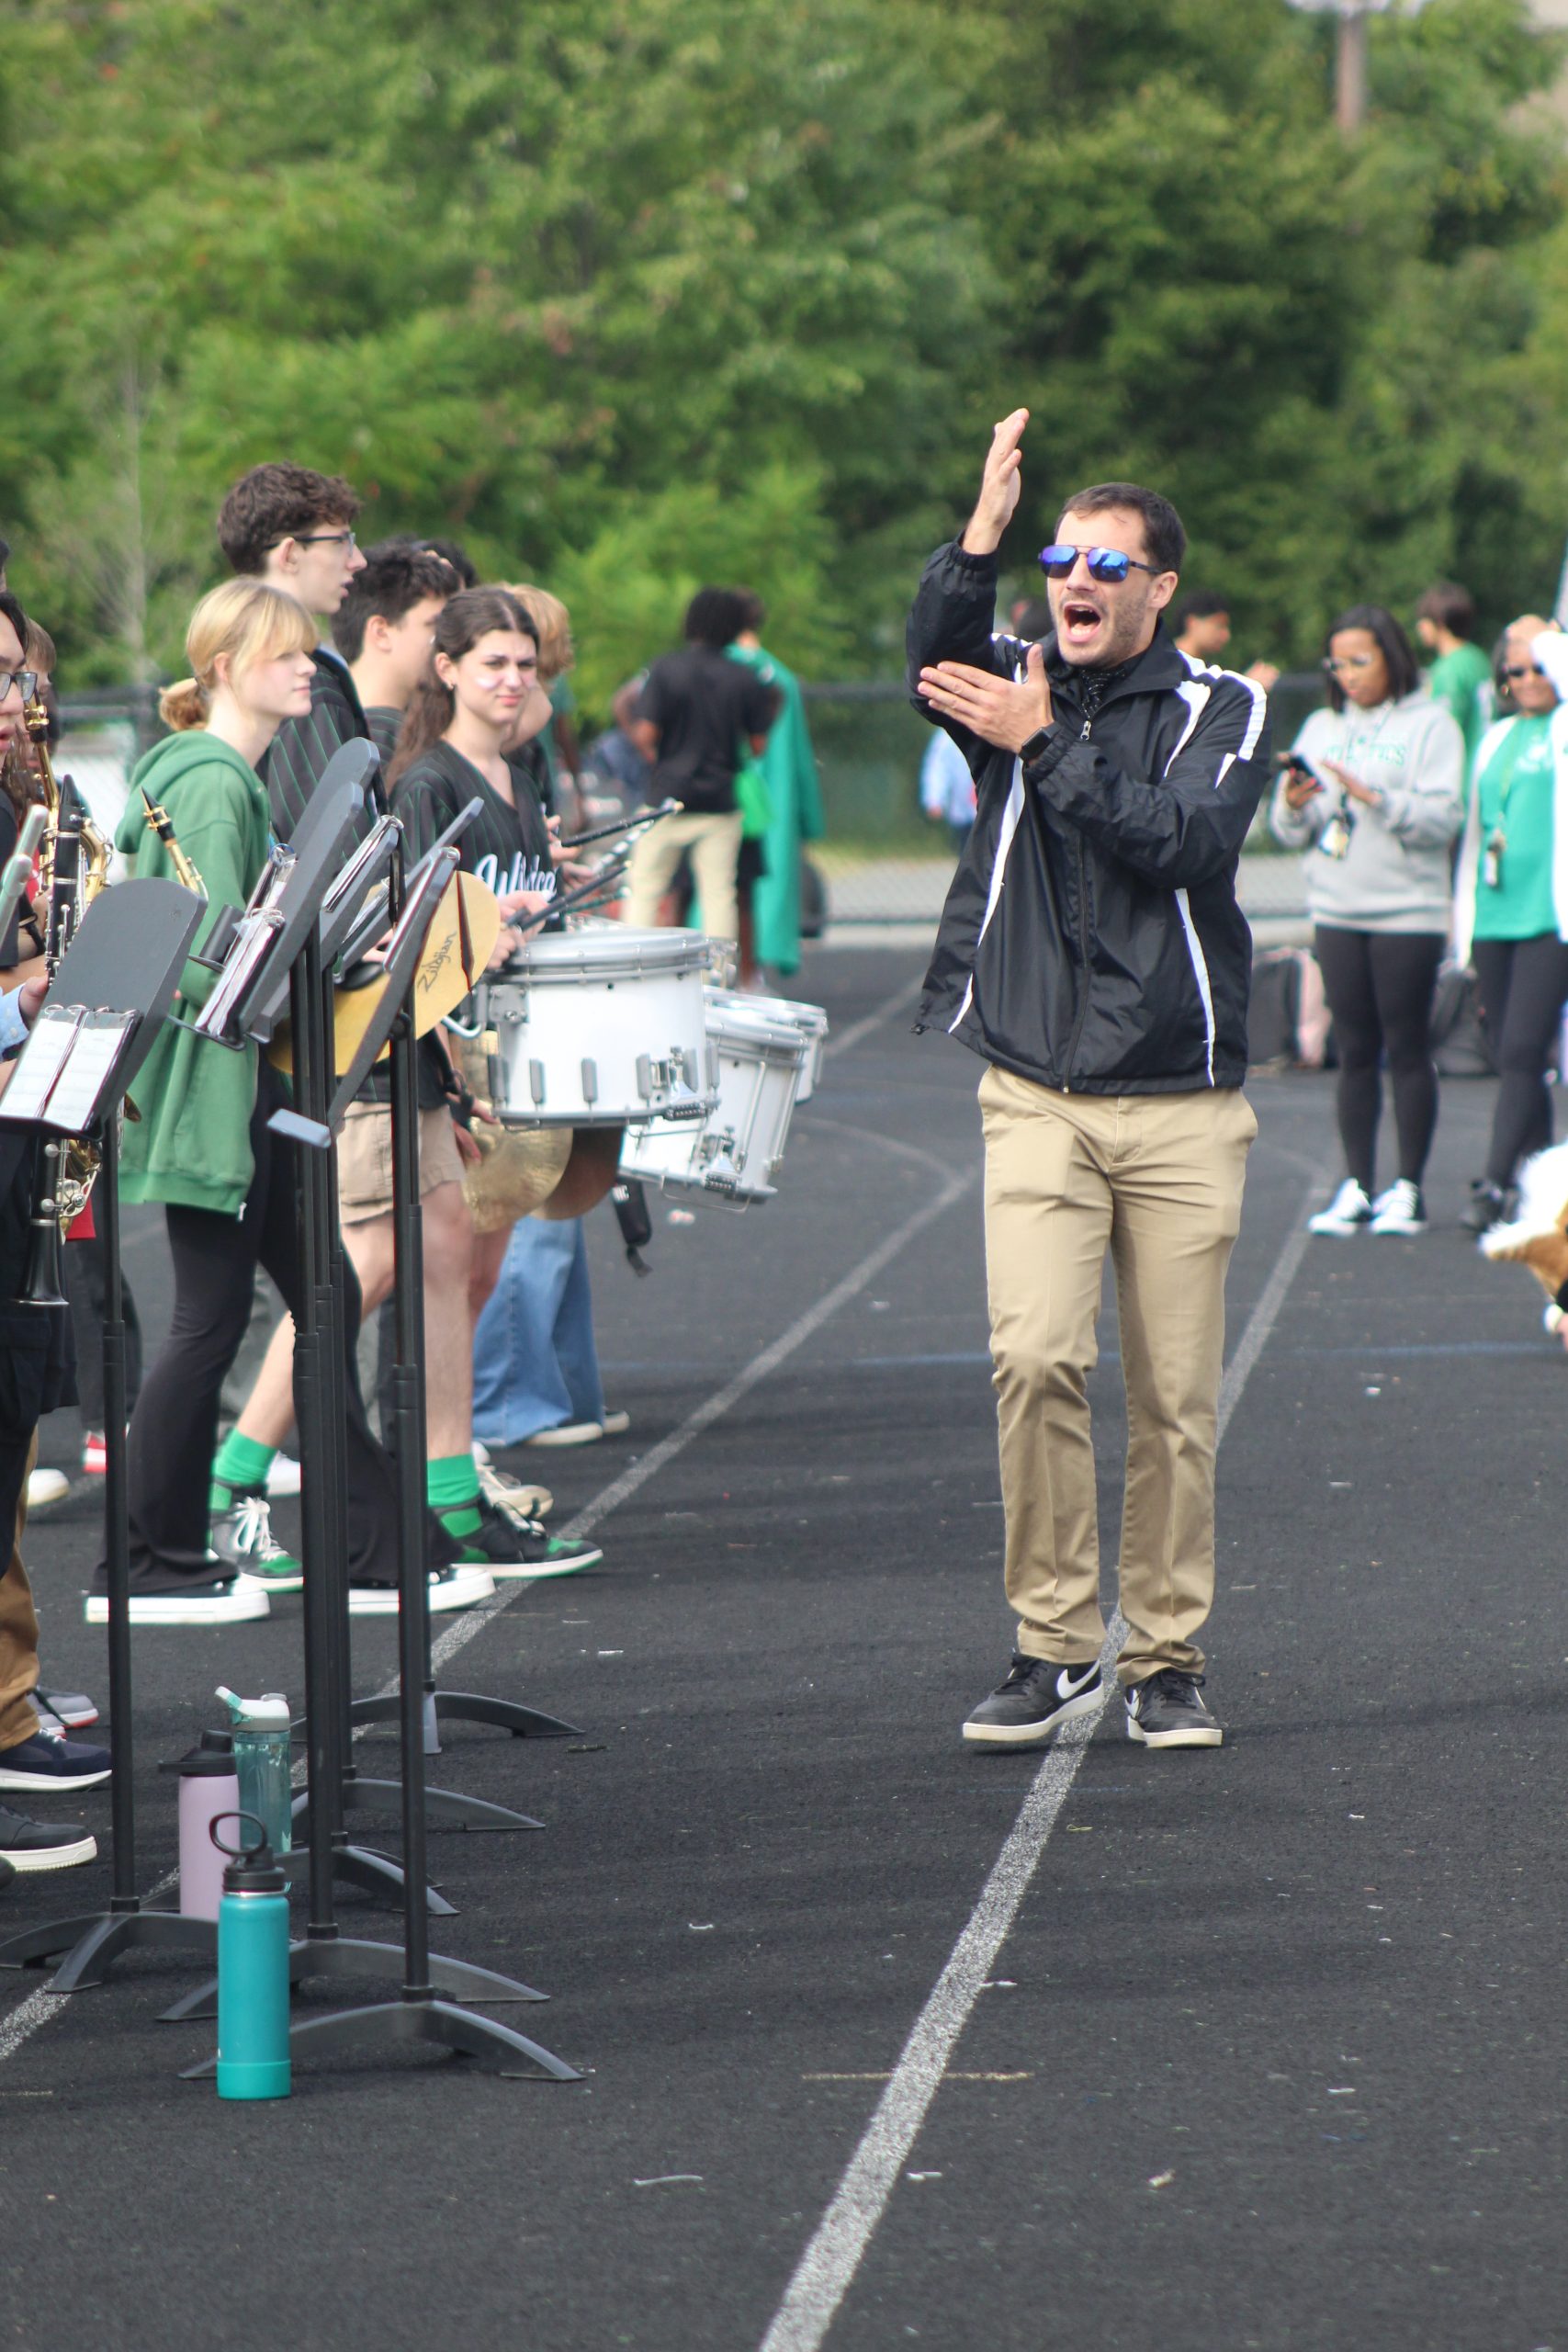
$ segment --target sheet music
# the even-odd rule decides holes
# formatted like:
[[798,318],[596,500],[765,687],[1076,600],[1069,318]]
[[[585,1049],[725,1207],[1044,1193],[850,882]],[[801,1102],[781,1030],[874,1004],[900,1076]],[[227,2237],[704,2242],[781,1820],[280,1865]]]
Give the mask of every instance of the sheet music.
[[48,1099],[42,1123],[66,1134],[81,1134],[96,1123],[113,1069],[139,1016],[105,1009],[89,1012],[82,1022]]
[[0,1105],[8,1119],[39,1120],[86,1013],[82,1007],[44,1006],[15,1065]]

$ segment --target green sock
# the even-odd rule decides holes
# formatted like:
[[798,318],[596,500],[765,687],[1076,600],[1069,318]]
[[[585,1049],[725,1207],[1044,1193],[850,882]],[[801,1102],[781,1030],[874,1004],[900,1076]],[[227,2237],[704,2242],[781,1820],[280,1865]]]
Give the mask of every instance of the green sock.
[[482,1524],[479,1506],[480,1491],[477,1468],[470,1453],[434,1459],[427,1461],[427,1495],[430,1508],[437,1514],[449,1533],[460,1539],[477,1532]]
[[221,1445],[213,1467],[209,1509],[217,1512],[227,1508],[234,1491],[265,1491],[266,1476],[278,1449],[252,1441],[232,1430]]

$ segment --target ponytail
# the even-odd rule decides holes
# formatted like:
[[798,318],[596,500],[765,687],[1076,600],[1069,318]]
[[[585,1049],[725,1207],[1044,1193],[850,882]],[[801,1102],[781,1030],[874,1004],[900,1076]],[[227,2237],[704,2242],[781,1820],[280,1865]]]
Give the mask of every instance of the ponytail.
[[188,677],[163,690],[159,698],[159,714],[165,726],[176,732],[203,729],[207,725],[210,713],[210,696],[206,687],[195,677]]
[[456,695],[434,673],[418,684],[405,712],[387,771],[385,782],[388,792],[394,788],[407,770],[440,741],[452,722],[456,708]]

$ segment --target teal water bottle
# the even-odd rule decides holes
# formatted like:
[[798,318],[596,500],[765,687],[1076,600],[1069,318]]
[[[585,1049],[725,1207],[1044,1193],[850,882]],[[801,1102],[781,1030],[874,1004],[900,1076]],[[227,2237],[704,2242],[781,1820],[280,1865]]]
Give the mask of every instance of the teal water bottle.
[[262,1820],[274,1855],[291,1851],[292,1794],[289,1705],[283,1693],[267,1693],[254,1699],[243,1699],[221,1685],[216,1693],[230,1706],[240,1808]]
[[[218,1922],[218,2047],[216,2076],[219,2097],[233,2099],[263,2099],[288,2096],[292,2088],[289,2033],[289,1919],[286,1875],[274,1858],[260,1817],[243,1811],[215,1817],[209,1829],[213,1844],[228,1856]],[[222,1823],[231,1819],[256,1833],[250,1843],[228,1844],[220,1833]]]

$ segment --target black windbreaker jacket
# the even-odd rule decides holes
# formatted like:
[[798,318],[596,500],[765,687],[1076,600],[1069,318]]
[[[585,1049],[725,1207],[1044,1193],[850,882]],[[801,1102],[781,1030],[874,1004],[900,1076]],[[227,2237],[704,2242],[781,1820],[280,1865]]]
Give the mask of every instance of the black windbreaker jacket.
[[[1043,753],[1025,770],[1015,757],[951,726],[976,776],[977,816],[948,896],[920,1007],[919,1027],[940,1026],[990,1061],[1052,1089],[1105,1095],[1239,1086],[1245,1076],[1252,936],[1234,894],[1237,857],[1269,772],[1269,739],[1264,690],[1240,675],[1187,661],[1160,626],[1148,648],[1108,690],[1092,721],[1084,718],[1078,675],[1046,639],[1044,651],[1055,717]],[[1027,645],[993,630],[997,560],[965,553],[954,541],[928,561],[908,627],[908,683],[916,699],[919,669],[946,659],[1022,677]]]

